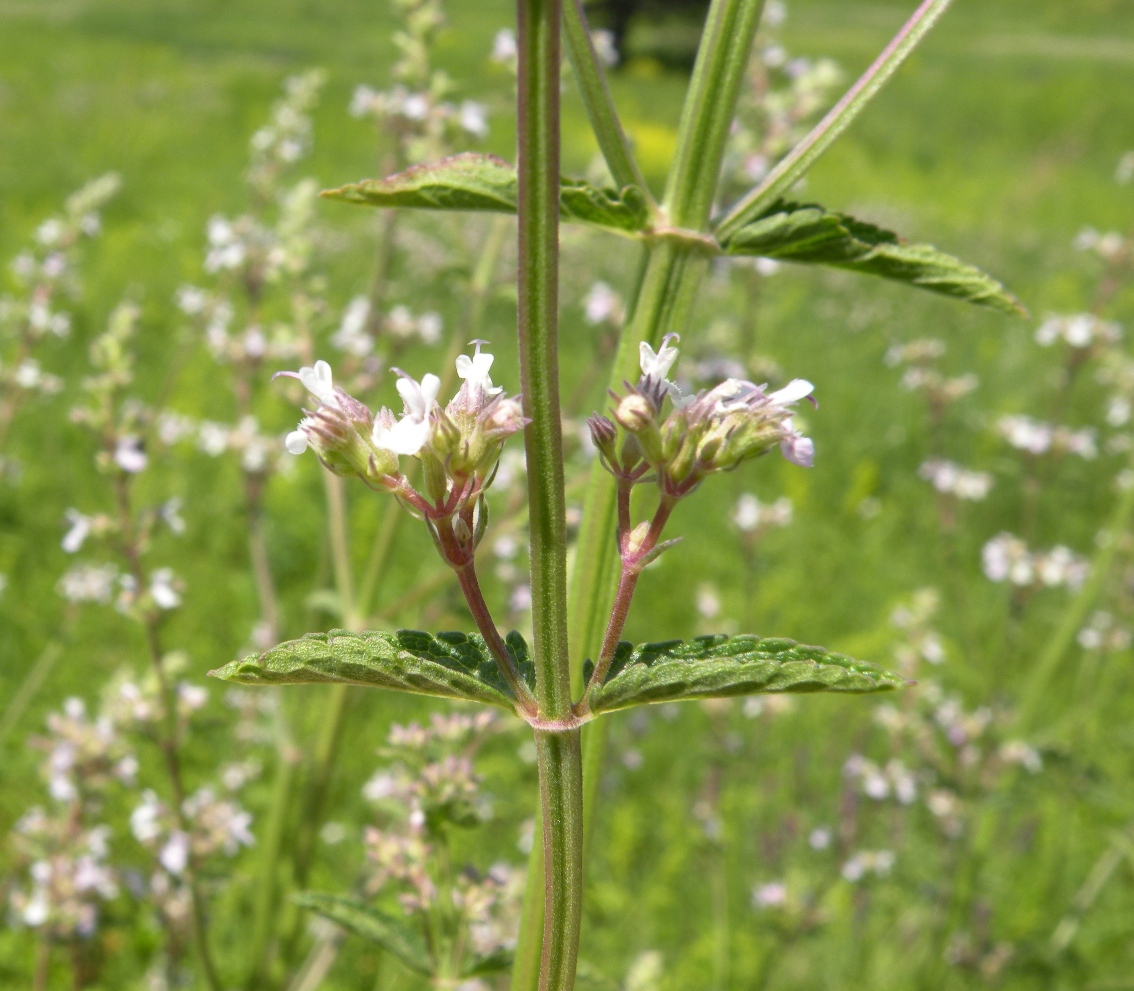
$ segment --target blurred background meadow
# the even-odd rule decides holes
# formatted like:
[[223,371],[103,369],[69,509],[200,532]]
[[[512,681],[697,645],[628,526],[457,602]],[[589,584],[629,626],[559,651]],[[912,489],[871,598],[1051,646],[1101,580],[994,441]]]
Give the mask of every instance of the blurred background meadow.
[[[514,159],[508,2],[437,3],[340,0],[0,0],[0,808],[0,988],[504,988],[508,972],[423,973],[412,951],[358,936],[296,906],[302,889],[367,899],[429,942],[443,930],[506,962],[533,828],[535,755],[527,732],[434,702],[369,690],[228,690],[205,672],[279,640],[337,627],[471,630],[462,598],[423,529],[363,486],[328,480],[314,459],[284,453],[300,395],[271,374],[326,357],[359,397],[397,406],[390,366],[443,375],[469,338],[490,340],[496,381],[516,390],[513,220],[381,213],[314,198],[314,192],[470,147]],[[647,991],[814,988],[1134,988],[1134,654],[1134,370],[1128,325],[1134,306],[1134,10],[1127,0],[961,0],[797,194],[938,246],[1000,277],[1032,313],[1016,318],[849,273],[749,260],[713,266],[683,336],[680,381],[810,379],[821,406],[805,416],[818,453],[811,471],[769,458],[710,482],[670,525],[685,540],[644,575],[626,636],[636,642],[745,631],[821,644],[902,672],[918,685],[886,697],[780,697],[642,708],[614,719],[589,867],[579,986]],[[770,3],[726,168],[734,193],[748,187],[872,60],[910,11],[910,1]],[[569,515],[576,523],[592,452],[582,427],[602,391],[639,256],[631,240],[564,227],[561,298]],[[703,7],[654,1],[621,28],[620,3],[594,9],[618,105],[650,183],[663,186]],[[482,555],[486,594],[501,626],[528,631],[522,444],[506,447]],[[565,173],[602,178],[596,146],[569,77],[562,124]],[[192,936],[194,915],[205,917],[217,981],[209,980]]]

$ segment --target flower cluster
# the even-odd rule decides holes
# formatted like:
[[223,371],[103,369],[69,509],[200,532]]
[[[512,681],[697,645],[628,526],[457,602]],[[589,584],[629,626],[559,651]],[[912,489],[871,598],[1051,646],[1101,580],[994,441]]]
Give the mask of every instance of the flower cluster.
[[[493,477],[505,440],[526,424],[519,398],[506,395],[490,378],[493,356],[480,349],[485,342],[474,341],[474,356],[461,355],[455,364],[463,385],[445,408],[437,402],[442,380],[430,373],[419,382],[397,368],[397,388],[405,407],[400,419],[385,407],[376,414],[335,384],[330,364],[322,360],[295,373],[279,373],[299,380],[318,404],[286,439],[287,451],[298,455],[310,446],[328,469],[342,476],[358,476],[374,488],[392,492],[425,518],[444,558],[456,567],[469,562],[488,524],[481,500]],[[425,495],[415,491],[399,469],[399,457],[416,456],[423,464]]]
[[441,0],[395,0],[395,7],[402,20],[402,27],[393,37],[401,57],[392,66],[396,84],[383,92],[362,84],[354,90],[349,110],[353,117],[371,119],[397,142],[401,164],[435,160],[451,153],[470,138],[480,140],[487,137],[489,130],[487,106],[471,99],[458,103],[450,99],[456,87],[445,72],[433,69],[431,57],[437,34],[446,21]]
[[1102,232],[1093,227],[1088,226],[1081,230],[1074,240],[1074,245],[1077,250],[1094,253],[1105,262],[1112,265],[1121,263],[1129,256],[1130,248],[1130,243],[1122,234],[1116,231]]
[[1036,456],[1049,453],[1070,454],[1089,460],[1097,456],[1096,430],[1088,427],[1077,430],[1045,423],[1024,415],[1005,415],[997,421],[997,431],[1014,448]]
[[936,666],[944,662],[947,655],[941,636],[932,623],[940,605],[940,596],[934,588],[923,588],[914,593],[909,600],[896,607],[890,615],[890,624],[900,634],[893,652],[899,668],[906,677],[914,678],[923,661]]
[[309,152],[312,139],[312,126],[310,116],[326,79],[326,74],[321,70],[312,70],[285,80],[285,96],[273,105],[269,122],[254,133],[251,139],[252,156],[247,177],[252,188],[266,197],[271,197],[281,173]]
[[936,365],[945,352],[945,343],[937,339],[919,339],[891,347],[886,353],[885,362],[889,367],[906,366],[901,383],[905,389],[924,393],[935,415],[939,417],[946,408],[974,390],[978,384],[977,376],[969,373],[953,377],[946,376]]
[[1077,641],[1084,650],[1093,651],[1120,652],[1128,649],[1134,641],[1134,634],[1130,629],[1118,622],[1111,612],[1100,610],[1092,614],[1087,624],[1078,632]]
[[14,832],[17,851],[22,859],[30,862],[28,888],[16,887],[10,893],[10,904],[14,918],[19,924],[41,931],[53,940],[61,941],[91,937],[97,928],[100,904],[117,897],[119,889],[117,875],[107,862],[109,850],[109,828],[103,825],[86,828],[75,824],[66,817],[50,815],[40,808],[33,808],[17,822]]
[[121,737],[115,724],[105,713],[92,720],[82,699],[68,698],[60,712],[49,713],[46,721],[47,735],[32,739],[31,744],[46,755],[40,769],[54,805],[49,809],[34,806],[17,822],[14,835],[17,857],[27,867],[28,885],[13,887],[9,899],[16,921],[58,940],[90,937],[96,929],[100,904],[118,896],[117,875],[108,862],[110,829],[96,820],[112,787],[133,785],[139,765],[130,745]]
[[79,244],[85,238],[92,238],[101,231],[100,208],[118,191],[118,176],[108,174],[89,183],[69,198],[62,215],[45,220],[37,229],[33,246],[17,255],[10,267],[17,289],[15,295],[0,295],[0,481],[7,475],[14,479],[19,476],[19,464],[3,454],[9,429],[17,413],[27,399],[34,395],[53,395],[62,390],[63,380],[44,369],[37,355],[37,350],[45,338],[62,338],[70,335],[71,315],[58,307],[61,297],[78,293],[77,262]]
[[1086,579],[1090,562],[1077,556],[1065,546],[1057,546],[1046,552],[1030,551],[1024,542],[1011,534],[1004,532],[987,542],[982,551],[982,562],[984,573],[989,580],[999,583],[1006,582],[1021,588],[1057,587],[1064,586],[1074,591],[1080,587]]
[[812,394],[812,384],[798,378],[777,392],[741,379],[728,379],[711,389],[687,397],[666,377],[679,355],[668,336],[657,353],[643,341],[640,359],[642,375],[636,387],[627,383],[625,396],[614,395],[613,420],[597,413],[589,420],[593,441],[608,469],[621,480],[634,483],[653,473],[664,496],[677,499],[691,492],[708,474],[730,470],[779,446],[785,459],[808,468],[813,462],[814,444],[793,426],[793,405]]
[[[473,715],[458,713],[447,716],[433,715],[429,724],[393,725],[383,754],[390,761],[365,784],[362,795],[374,804],[384,824],[365,829],[364,842],[369,869],[365,890],[372,898],[395,897],[402,910],[423,927],[430,945],[441,945],[446,939],[462,953],[484,957],[514,944],[518,927],[518,911],[524,875],[500,863],[484,874],[468,867],[454,877],[447,857],[438,857],[438,850],[447,846],[447,830],[478,825],[491,817],[491,809],[480,790],[480,779],[473,767],[473,756],[486,739],[499,729],[499,721],[490,712]],[[440,968],[445,962],[438,955],[433,962]]]
[[1106,347],[1118,342],[1122,336],[1122,328],[1118,323],[1102,319],[1092,314],[1077,314],[1061,316],[1050,316],[1040,325],[1035,334],[1035,341],[1042,346],[1047,347],[1061,341],[1069,348],[1083,352],[1100,347]]
[[732,520],[734,526],[744,534],[757,537],[771,529],[786,527],[791,524],[793,517],[793,504],[789,497],[781,497],[770,503],[763,503],[754,494],[744,493],[738,499],[733,511]]
[[920,477],[931,483],[938,492],[961,500],[976,501],[984,500],[993,486],[993,479],[990,474],[966,469],[947,459],[929,459],[921,465],[918,473]]
[[251,817],[235,800],[218,797],[211,788],[202,788],[182,801],[180,816],[176,815],[152,790],[146,790],[139,805],[135,807],[130,817],[131,832],[138,841],[155,852],[161,868],[174,877],[181,877],[191,867],[219,854],[234,856],[243,848],[254,845],[254,838],[250,831]]
[[88,716],[85,703],[76,696],[65,701],[61,712],[49,714],[46,721],[48,736],[31,740],[31,745],[47,754],[41,769],[47,780],[49,793],[54,800],[65,803],[103,794],[112,783],[132,784],[138,771],[138,762],[131,748],[120,736],[112,717],[105,713],[93,720]]

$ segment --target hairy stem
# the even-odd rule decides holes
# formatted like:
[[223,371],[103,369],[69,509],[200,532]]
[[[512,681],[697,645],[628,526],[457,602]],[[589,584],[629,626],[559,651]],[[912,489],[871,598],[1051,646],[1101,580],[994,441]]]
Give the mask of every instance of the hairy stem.
[[576,730],[558,733],[535,732],[540,782],[543,829],[544,891],[544,924],[539,991],[570,991],[574,984],[580,929],[583,879],[582,760],[580,733]]
[[[531,421],[524,432],[527,461],[534,655],[539,716],[549,720],[563,720],[571,715],[570,669],[568,657],[565,500],[557,353],[558,281],[560,33],[561,0],[517,0],[518,73],[518,329],[524,412]],[[542,991],[572,991],[576,966],[582,901],[582,766],[580,736],[577,730],[557,733],[536,732],[543,823],[544,871],[544,924],[539,986]]]

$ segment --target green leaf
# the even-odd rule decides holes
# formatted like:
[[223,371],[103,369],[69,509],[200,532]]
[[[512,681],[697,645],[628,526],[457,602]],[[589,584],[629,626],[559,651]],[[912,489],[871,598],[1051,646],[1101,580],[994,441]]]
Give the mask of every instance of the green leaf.
[[988,306],[1008,313],[1026,315],[1026,310],[1003,285],[980,270],[926,244],[908,245],[892,232],[841,213],[831,212],[816,204],[800,204],[780,200],[761,216],[738,231],[721,245],[729,255],[751,255],[810,264],[820,264],[847,269],[905,283],[976,304]]
[[474,955],[462,966],[460,976],[464,979],[480,976],[486,976],[502,972],[511,968],[513,962],[514,954],[512,950],[504,948],[498,948],[490,953],[482,955]]
[[[516,212],[518,192],[516,168],[496,156],[464,152],[435,163],[416,166],[384,179],[366,180],[323,192],[323,197],[376,207],[404,207],[430,210]],[[624,233],[637,233],[647,226],[650,211],[644,194],[632,185],[621,190],[601,189],[581,180],[561,179],[561,219],[588,223]]]
[[397,958],[409,969],[427,976],[433,976],[434,969],[422,934],[402,919],[352,899],[322,893],[304,892],[293,896],[296,903],[336,923],[370,942],[377,944]]
[[[513,697],[481,636],[456,632],[432,634],[411,630],[355,633],[334,629],[328,633],[310,633],[301,638],[281,644],[262,655],[231,662],[209,675],[228,681],[258,685],[278,684],[343,683],[486,703],[514,711]],[[514,631],[505,639],[515,664],[529,685],[534,684],[534,673],[525,641]]]
[[875,666],[820,647],[801,645],[789,639],[715,635],[681,641],[647,644],[635,648],[625,641],[619,645],[611,669],[603,684],[592,689],[586,696],[592,713],[608,712],[636,705],[679,700],[758,694],[823,692],[868,693],[892,690],[906,684],[901,678]]

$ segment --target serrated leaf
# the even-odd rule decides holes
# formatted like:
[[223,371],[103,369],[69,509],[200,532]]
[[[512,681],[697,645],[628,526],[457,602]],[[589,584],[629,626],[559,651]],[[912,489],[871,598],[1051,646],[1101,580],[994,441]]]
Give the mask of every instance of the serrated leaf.
[[352,899],[321,893],[305,892],[293,896],[296,903],[334,922],[361,937],[380,946],[398,959],[408,968],[423,975],[432,976],[434,969],[422,934],[402,919]]
[[513,951],[505,948],[498,948],[490,953],[481,955],[475,955],[468,959],[461,968],[460,977],[464,979],[495,974],[508,970],[512,965],[514,957]]
[[1026,310],[1002,284],[977,268],[926,244],[908,245],[892,232],[841,213],[829,211],[818,205],[778,201],[756,220],[746,225],[722,243],[722,248],[729,255],[752,255],[794,262],[826,265],[874,275],[1013,314],[1026,315]]
[[[228,681],[249,684],[302,684],[336,682],[487,703],[515,711],[512,695],[481,636],[456,632],[432,634],[411,630],[355,633],[334,629],[328,633],[310,633],[297,640],[286,642],[257,657],[234,661],[209,675]],[[534,672],[523,637],[513,631],[505,640],[518,670],[530,686],[534,683]]]
[[784,638],[714,635],[683,641],[647,644],[635,648],[627,642],[620,644],[605,682],[590,691],[587,698],[591,711],[597,714],[637,705],[686,699],[725,697],[756,694],[825,692],[868,693],[891,690],[905,684],[901,678],[875,666],[820,647],[806,646]]
[[[514,166],[494,156],[475,153],[464,153],[429,164],[418,165],[384,179],[366,180],[323,192],[323,197],[377,207],[400,207],[436,210],[516,213],[519,181]],[[648,204],[642,192],[632,185],[620,190],[598,188],[583,180],[561,179],[561,219],[588,223],[624,233],[634,233],[645,229],[649,218]]]

